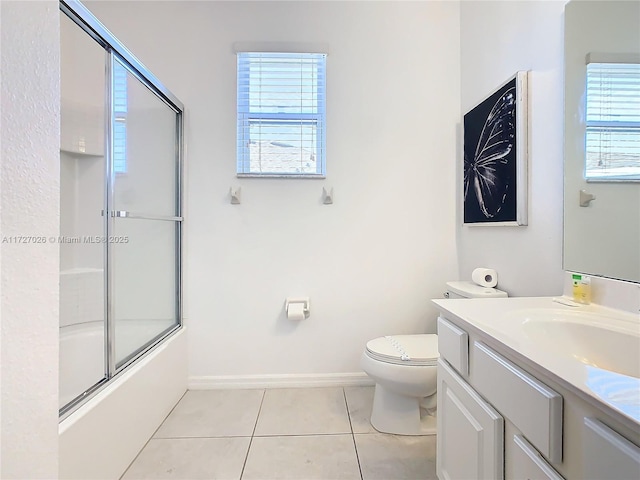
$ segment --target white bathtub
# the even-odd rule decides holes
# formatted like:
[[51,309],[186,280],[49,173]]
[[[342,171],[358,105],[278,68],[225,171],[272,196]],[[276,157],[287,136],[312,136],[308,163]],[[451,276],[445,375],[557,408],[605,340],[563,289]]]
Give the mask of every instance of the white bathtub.
[[105,354],[104,327],[103,323],[94,321],[60,328],[59,379],[59,408],[61,408],[105,377]]
[[[111,380],[104,388],[60,423],[59,479],[118,479],[181,397],[187,389],[187,362],[186,333],[183,327],[141,359]],[[92,322],[73,326],[61,335],[61,345],[65,342],[65,353],[61,350],[61,367],[68,368],[77,375],[86,373],[85,382],[102,368],[102,364],[82,365],[82,351],[92,345],[102,352],[101,323]],[[61,380],[61,384],[69,388],[80,385],[80,379]],[[131,323],[132,331],[142,331],[144,325]]]
[[[59,407],[62,407],[100,381],[105,378],[105,341],[104,324],[101,320],[69,325],[60,328],[59,380]],[[116,358],[121,359],[140,348],[155,337],[171,327],[173,320],[118,320],[116,327]]]

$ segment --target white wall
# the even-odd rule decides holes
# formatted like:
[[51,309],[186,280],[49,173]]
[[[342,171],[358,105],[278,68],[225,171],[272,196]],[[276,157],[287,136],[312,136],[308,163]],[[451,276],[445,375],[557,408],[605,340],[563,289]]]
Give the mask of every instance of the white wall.
[[[455,246],[455,203],[456,123],[459,117],[459,3],[449,2],[88,2],[88,6],[186,105],[187,156],[186,291],[191,376],[306,374],[358,372],[361,350],[368,339],[384,334],[433,331],[436,312],[428,299],[441,296],[444,282],[457,277]],[[240,41],[328,43],[328,89],[327,180],[236,179],[235,175],[235,134],[236,60],[231,44]],[[285,296],[311,296],[311,317],[296,325],[282,315]],[[329,207],[321,204],[322,186],[335,188],[335,203]],[[229,187],[242,186],[242,205],[229,205]]]
[[[3,239],[21,235],[45,237],[57,236],[59,231],[59,50],[58,1],[23,2],[2,1],[1,6],[1,95],[2,101],[1,124],[1,212],[0,228]],[[0,477],[8,479],[50,479],[58,477],[58,289],[59,249],[56,243],[48,242],[39,244],[1,243],[1,286],[0,309],[2,316],[2,337],[0,369],[1,401],[1,456]]]
[[[461,1],[461,101],[462,115],[471,109],[519,70],[530,70],[529,96],[530,129],[529,166],[529,226],[515,227],[462,227],[462,168],[458,167],[458,201],[457,246],[460,278],[470,278],[472,270],[479,266],[494,268],[498,271],[499,287],[515,296],[557,295],[562,292],[563,281],[562,258],[563,166],[563,14],[564,0],[546,1]],[[462,158],[462,137],[460,133],[458,159]]]

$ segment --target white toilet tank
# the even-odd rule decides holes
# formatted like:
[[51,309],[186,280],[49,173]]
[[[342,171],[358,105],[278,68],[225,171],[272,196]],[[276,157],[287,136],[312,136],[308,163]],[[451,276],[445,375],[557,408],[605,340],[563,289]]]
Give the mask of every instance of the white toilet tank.
[[503,298],[508,297],[507,293],[498,289],[480,286],[470,281],[454,281],[454,282],[446,282],[447,290],[444,294],[444,297],[453,299],[458,298]]

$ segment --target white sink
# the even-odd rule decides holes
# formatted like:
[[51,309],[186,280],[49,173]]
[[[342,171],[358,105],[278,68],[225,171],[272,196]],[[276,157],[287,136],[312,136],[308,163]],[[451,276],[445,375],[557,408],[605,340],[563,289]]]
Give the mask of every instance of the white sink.
[[530,309],[508,312],[509,321],[519,323],[525,336],[536,343],[536,345],[557,355],[570,356],[584,364],[640,379],[640,323],[624,318],[577,310],[551,309]]

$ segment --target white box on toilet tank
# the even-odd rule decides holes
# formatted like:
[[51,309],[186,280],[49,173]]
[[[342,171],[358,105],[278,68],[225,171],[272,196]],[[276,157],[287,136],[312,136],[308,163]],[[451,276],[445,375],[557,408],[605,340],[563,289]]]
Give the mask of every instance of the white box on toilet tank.
[[472,282],[465,281],[446,282],[447,290],[444,295],[444,297],[453,299],[458,298],[502,298],[509,297],[507,293],[498,289],[480,286]]

